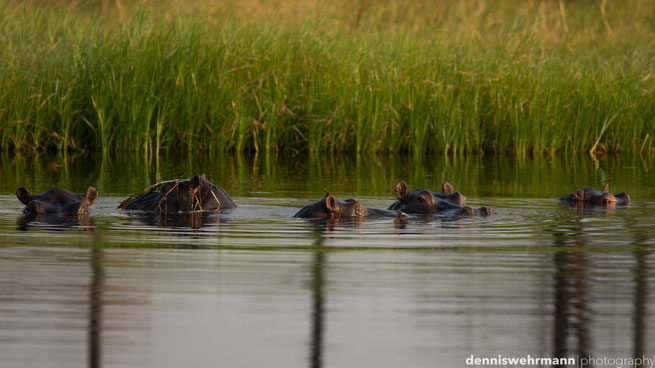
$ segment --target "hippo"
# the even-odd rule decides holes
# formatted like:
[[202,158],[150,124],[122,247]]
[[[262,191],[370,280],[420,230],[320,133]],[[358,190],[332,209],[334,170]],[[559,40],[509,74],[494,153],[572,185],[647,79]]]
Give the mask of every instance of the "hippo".
[[559,200],[571,203],[572,204],[607,205],[626,205],[631,201],[630,197],[626,192],[616,193],[609,193],[609,184],[606,185],[602,191],[587,187],[579,189],[577,191],[565,196],[559,198]]
[[70,216],[88,214],[88,207],[92,205],[96,200],[98,196],[97,190],[92,186],[87,188],[85,194],[74,194],[65,189],[55,188],[50,189],[40,194],[34,195],[29,190],[24,187],[17,188],[16,197],[26,206],[23,211],[26,215],[31,214],[31,215],[42,214]]
[[223,209],[232,209],[238,207],[225,190],[220,187],[213,184],[207,180],[204,174],[198,176],[194,176],[188,179],[171,180],[156,184],[128,198],[119,205],[117,209],[124,209],[139,210],[157,213],[176,213],[202,211],[217,211]]
[[[419,214],[433,214],[447,211],[448,214],[463,215],[489,215],[494,214],[493,210],[487,207],[481,207],[476,209],[458,204],[465,201],[465,197],[457,192],[452,193],[452,187],[448,182],[444,183],[441,193],[436,193],[426,189],[417,189],[410,192],[405,182],[401,181],[395,185],[395,193],[399,201],[391,205],[388,209],[395,209],[406,213]],[[459,203],[453,203],[445,199],[446,198]],[[452,194],[443,193],[447,191],[451,191]],[[449,195],[445,198],[444,194]]]
[[354,199],[337,200],[331,193],[327,192],[323,199],[304,207],[293,216],[297,218],[313,218],[336,221],[343,219],[358,219],[374,217],[388,217],[407,218],[406,214],[400,211],[391,211],[379,209],[367,208],[360,202]]
[[[446,181],[442,183],[441,192],[436,192],[430,191],[432,195],[441,200],[464,207],[466,203],[466,197],[460,193],[454,190],[453,186],[448,182]],[[426,189],[417,189],[411,192],[409,191],[409,187],[404,181],[400,181],[395,185],[394,192],[398,200],[387,209],[392,210],[399,210],[413,195],[417,195],[419,192],[426,191]]]

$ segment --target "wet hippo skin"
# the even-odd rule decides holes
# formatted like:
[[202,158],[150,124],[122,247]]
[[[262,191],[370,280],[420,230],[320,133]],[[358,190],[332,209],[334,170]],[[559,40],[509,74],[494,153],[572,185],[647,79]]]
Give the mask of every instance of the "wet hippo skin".
[[582,188],[570,194],[559,198],[559,200],[571,203],[571,204],[582,203],[593,205],[608,205],[612,204],[625,205],[631,201],[630,197],[626,192],[614,193],[609,193],[609,184],[606,184],[603,191],[588,187]]
[[204,211],[213,211],[236,208],[237,206],[227,192],[220,187],[215,185],[207,180],[204,174],[187,179],[179,180],[170,180],[154,186],[149,190],[131,197],[121,203],[118,208],[123,209],[139,210],[158,213],[174,213]]
[[329,192],[325,194],[324,198],[312,204],[306,206],[294,215],[294,217],[303,218],[314,218],[330,220],[378,217],[406,217],[407,215],[399,211],[392,211],[379,209],[367,208],[360,202],[354,199],[338,200]]
[[34,195],[29,190],[24,187],[19,187],[16,192],[17,198],[26,206],[23,212],[27,214],[48,214],[71,215],[78,215],[88,213],[88,207],[92,205],[96,200],[98,196],[97,190],[93,187],[89,187],[84,194],[75,194],[65,189],[55,188],[50,189],[40,194]]
[[489,215],[495,212],[487,207],[481,207],[477,209],[462,205],[467,199],[458,192],[454,192],[450,183],[446,182],[442,185],[442,193],[435,192],[425,189],[418,189],[411,191],[404,181],[400,181],[395,185],[394,192],[398,201],[391,205],[389,209],[398,210],[410,214],[434,214],[444,212],[451,213],[457,215]]

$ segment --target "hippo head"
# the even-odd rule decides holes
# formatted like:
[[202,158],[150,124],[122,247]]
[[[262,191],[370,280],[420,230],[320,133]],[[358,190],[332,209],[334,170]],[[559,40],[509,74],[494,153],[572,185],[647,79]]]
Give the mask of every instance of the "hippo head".
[[401,181],[396,184],[394,191],[395,194],[400,203],[398,207],[393,208],[406,213],[427,214],[431,214],[439,211],[439,201],[430,190],[422,189],[418,189],[410,192],[408,186],[404,181]]
[[214,185],[207,180],[204,174],[200,176],[195,176],[187,180],[166,182],[161,185],[159,189],[160,197],[156,212],[161,212],[166,213],[217,210],[221,209],[221,204],[219,200],[219,196]]
[[606,185],[602,191],[591,188],[582,188],[566,196],[560,198],[560,200],[564,200],[576,205],[581,203],[591,205],[603,205],[608,206],[617,204],[622,205],[628,204],[631,200],[629,195],[625,192],[617,193],[609,193],[609,185]]
[[96,200],[98,196],[97,190],[93,187],[88,187],[85,193],[81,195],[72,193],[66,190],[54,188],[37,195],[32,194],[29,190],[24,187],[19,187],[16,193],[17,197],[22,203],[26,205],[24,212],[34,214],[80,215],[88,213],[88,207],[92,205]]
[[607,204],[616,203],[617,201],[616,197],[611,193],[608,192],[608,184],[603,191],[598,191],[592,188],[582,188],[572,194],[573,201],[578,202],[587,202],[591,204]]
[[398,200],[390,209],[394,209],[405,213],[424,214],[433,214],[445,211],[450,214],[461,215],[490,215],[495,213],[492,209],[485,207],[475,209],[464,205],[466,198],[458,192],[454,192],[453,188],[448,182],[444,182],[441,193],[437,193],[424,189],[417,189],[410,192],[408,186],[404,181],[400,181],[395,187],[394,192]]
[[118,209],[141,210],[158,213],[172,213],[202,211],[217,211],[223,209],[232,209],[237,207],[236,204],[223,188],[215,185],[208,181],[203,173],[201,176],[194,176],[188,179],[172,180],[156,184],[139,193],[132,196],[120,203]]
[[579,189],[570,196],[576,202],[586,202],[592,204],[609,204],[619,202],[615,195],[609,192],[609,184],[606,184],[602,191],[591,188],[585,188]]
[[[438,200],[445,201],[456,205],[463,206],[466,204],[466,197],[459,192],[455,191],[453,187],[449,182],[445,181],[442,184],[441,192],[428,191]],[[403,181],[399,181],[394,188],[394,193],[399,200],[391,206],[390,209],[400,209],[403,205],[405,203],[411,199],[420,192],[427,191],[424,189],[417,189],[410,192],[407,183]]]
[[363,204],[353,199],[342,200],[338,200],[331,194],[327,192],[323,199],[305,207],[295,214],[294,217],[305,218],[315,218],[331,220],[343,218],[355,218],[367,216],[367,210]]

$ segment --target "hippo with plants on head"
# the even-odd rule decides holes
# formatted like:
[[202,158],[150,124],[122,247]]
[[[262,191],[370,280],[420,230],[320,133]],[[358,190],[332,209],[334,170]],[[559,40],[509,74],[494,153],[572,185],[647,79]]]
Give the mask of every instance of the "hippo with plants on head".
[[92,205],[96,200],[98,196],[97,190],[93,187],[89,187],[84,194],[74,194],[64,189],[54,188],[48,190],[40,194],[34,195],[29,190],[24,187],[19,187],[16,192],[17,198],[27,207],[22,211],[26,214],[30,214],[34,215],[38,214],[61,215],[65,216],[82,215],[88,213],[88,207]]
[[360,202],[354,199],[338,200],[331,194],[327,192],[323,199],[304,207],[293,216],[297,218],[314,218],[335,221],[343,219],[358,219],[374,217],[394,217],[403,218],[408,216],[404,213],[399,211],[391,211],[379,209],[367,208]]
[[[442,193],[436,193],[426,189],[417,189],[410,192],[406,183],[402,181],[396,184],[394,191],[398,201],[390,206],[389,209],[395,209],[406,213],[419,214],[434,214],[447,211],[456,215],[489,215],[494,214],[493,210],[487,207],[481,207],[476,209],[458,204],[465,202],[465,197],[457,192],[452,193],[452,187],[448,182],[444,183]],[[446,200],[446,198],[450,198],[453,202]],[[450,191],[450,194],[443,192]]]
[[171,180],[150,186],[143,191],[128,198],[119,205],[118,209],[123,209],[140,210],[158,213],[174,213],[204,211],[217,211],[223,209],[230,209],[238,207],[227,192],[220,187],[213,184],[207,180],[204,174],[187,179]]
[[[459,192],[455,191],[453,187],[449,182],[446,181],[442,183],[441,192],[436,192],[430,191],[432,195],[441,200],[444,201],[461,206],[465,206],[466,202],[466,197]],[[387,209],[392,210],[397,210],[404,206],[404,203],[418,193],[427,190],[425,189],[417,189],[411,192],[410,193],[409,188],[405,181],[400,181],[395,185],[394,192],[398,200]]]
[[607,184],[602,191],[587,187],[579,189],[571,194],[559,198],[559,200],[574,204],[605,205],[619,204],[617,205],[626,205],[631,201],[630,197],[626,192],[616,193],[609,193],[609,184]]

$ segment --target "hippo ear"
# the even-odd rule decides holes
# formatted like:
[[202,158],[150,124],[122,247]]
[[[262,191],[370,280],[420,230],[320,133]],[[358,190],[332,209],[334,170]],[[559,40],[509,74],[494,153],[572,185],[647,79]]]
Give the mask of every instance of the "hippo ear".
[[26,205],[30,202],[33,195],[31,192],[24,187],[21,187],[17,189],[16,194],[17,198],[24,204]]
[[87,206],[89,206],[93,204],[96,200],[98,196],[97,189],[91,186],[90,186],[85,193],[84,197],[84,201]]
[[454,188],[453,187],[449,182],[445,181],[442,183],[442,187],[441,192],[447,194],[451,194],[454,192]]
[[326,202],[326,206],[329,212],[333,213],[338,211],[337,201],[336,200],[334,196],[328,192],[325,197]]
[[197,188],[200,184],[201,180],[199,176],[193,176],[189,181],[189,185],[193,188]]
[[625,192],[622,192],[620,193],[615,194],[615,195],[616,198],[621,200],[625,202],[626,203],[630,202],[631,200],[630,196]]
[[461,206],[465,206],[466,201],[466,197],[459,192],[454,192],[451,197],[450,202]]
[[606,185],[603,190],[605,193],[609,193],[609,184],[606,184]]
[[407,195],[409,191],[408,185],[403,181],[402,180],[396,184],[394,190],[394,192],[396,196],[396,198],[402,201]]

